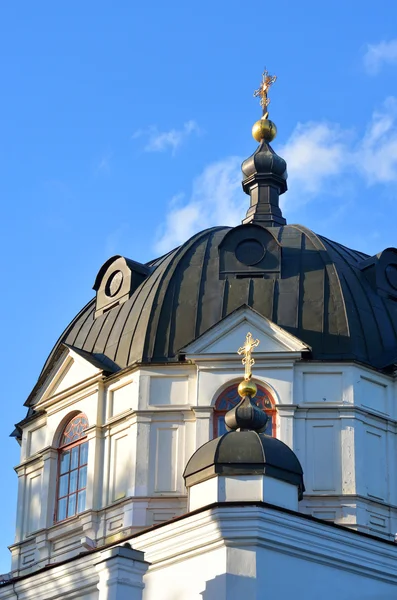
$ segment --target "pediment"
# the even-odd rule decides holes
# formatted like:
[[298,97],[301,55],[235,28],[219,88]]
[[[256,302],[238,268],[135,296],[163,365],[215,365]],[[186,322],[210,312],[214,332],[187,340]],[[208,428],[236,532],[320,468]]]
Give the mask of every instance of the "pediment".
[[248,331],[255,339],[259,339],[260,343],[255,354],[273,354],[310,351],[310,347],[294,336],[258,313],[248,306],[244,305],[226,317],[182,350],[187,356],[196,355],[221,355],[230,354],[236,355],[237,349],[243,345]]
[[37,407],[45,402],[55,396],[61,395],[68,390],[72,391],[103,372],[103,368],[95,359],[89,360],[83,356],[81,352],[75,350],[71,347],[64,345],[63,351],[55,363],[50,370],[37,393],[36,397],[35,406]]

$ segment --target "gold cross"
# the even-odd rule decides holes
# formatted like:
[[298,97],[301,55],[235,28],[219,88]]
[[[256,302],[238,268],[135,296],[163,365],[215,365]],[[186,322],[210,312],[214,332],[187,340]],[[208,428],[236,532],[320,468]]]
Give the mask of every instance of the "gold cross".
[[265,69],[262,75],[262,81],[260,86],[254,93],[254,97],[260,97],[260,103],[262,107],[266,119],[268,114],[266,110],[270,102],[268,95],[269,88],[276,82],[277,76],[270,76],[266,68]]
[[259,339],[253,340],[252,334],[249,332],[246,337],[245,345],[239,348],[240,349],[236,352],[240,355],[244,355],[244,358],[242,359],[242,363],[245,367],[245,375],[244,379],[247,381],[250,380],[252,375],[251,368],[255,362],[251,356],[252,350],[260,344]]

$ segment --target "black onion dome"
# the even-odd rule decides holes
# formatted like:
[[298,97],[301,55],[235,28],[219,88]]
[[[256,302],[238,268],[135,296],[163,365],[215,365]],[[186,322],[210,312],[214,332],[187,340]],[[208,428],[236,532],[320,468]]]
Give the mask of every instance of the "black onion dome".
[[[298,225],[267,228],[252,223],[234,228],[224,227],[211,228],[199,233],[171,253],[150,264],[150,273],[125,303],[95,318],[95,300],[91,301],[68,326],[57,342],[42,371],[41,381],[64,343],[108,361],[122,369],[132,364],[177,361],[180,350],[242,305],[247,305],[291,333],[312,348],[312,358],[316,360],[356,360],[379,369],[397,361],[397,283],[389,296],[378,288],[375,275],[369,276],[375,268],[367,255],[347,248]],[[394,282],[389,274],[394,265],[387,265],[383,267],[391,287]]]
[[206,480],[217,475],[234,476],[243,475],[254,475],[261,474],[296,485],[298,489],[300,500],[304,491],[303,471],[297,456],[288,446],[278,439],[252,431],[232,431],[206,443],[195,452],[188,462],[184,472],[184,476],[187,487]]
[[[262,175],[271,177],[275,176],[281,185],[280,193],[286,192],[287,186],[287,164],[285,160],[277,154],[276,154],[272,148],[266,141],[262,141],[254,153],[242,163],[242,170],[243,174],[246,179],[250,178],[256,175]],[[243,186],[244,188],[245,181],[243,181]]]

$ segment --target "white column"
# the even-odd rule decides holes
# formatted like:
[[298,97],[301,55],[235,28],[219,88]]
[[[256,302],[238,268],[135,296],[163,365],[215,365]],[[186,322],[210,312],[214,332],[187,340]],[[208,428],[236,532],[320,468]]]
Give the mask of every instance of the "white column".
[[99,592],[98,600],[142,600],[142,594],[144,586],[143,577],[147,570],[149,563],[145,562],[143,552],[137,551],[128,547],[118,546],[100,553],[101,557],[96,565],[96,569],[99,575],[99,583],[96,585]]

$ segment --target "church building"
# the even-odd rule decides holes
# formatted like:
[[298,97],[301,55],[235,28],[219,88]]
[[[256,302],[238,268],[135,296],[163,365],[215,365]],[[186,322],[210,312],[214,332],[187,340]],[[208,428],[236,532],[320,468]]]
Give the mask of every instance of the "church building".
[[397,412],[396,374],[397,356],[397,248],[386,248],[373,257],[346,247],[300,225],[287,224],[278,200],[287,189],[287,164],[270,146],[277,129],[268,114],[268,91],[275,79],[265,71],[258,92],[264,114],[252,129],[258,148],[242,163],[242,187],[247,196],[247,212],[237,227],[216,226],[200,232],[166,255],[144,264],[120,255],[110,257],[95,276],[95,296],[68,325],[50,353],[37,382],[26,401],[26,413],[12,434],[20,445],[17,518],[10,573],[0,581],[0,600],[230,600],[276,598],[280,600],[391,600],[397,598]]

